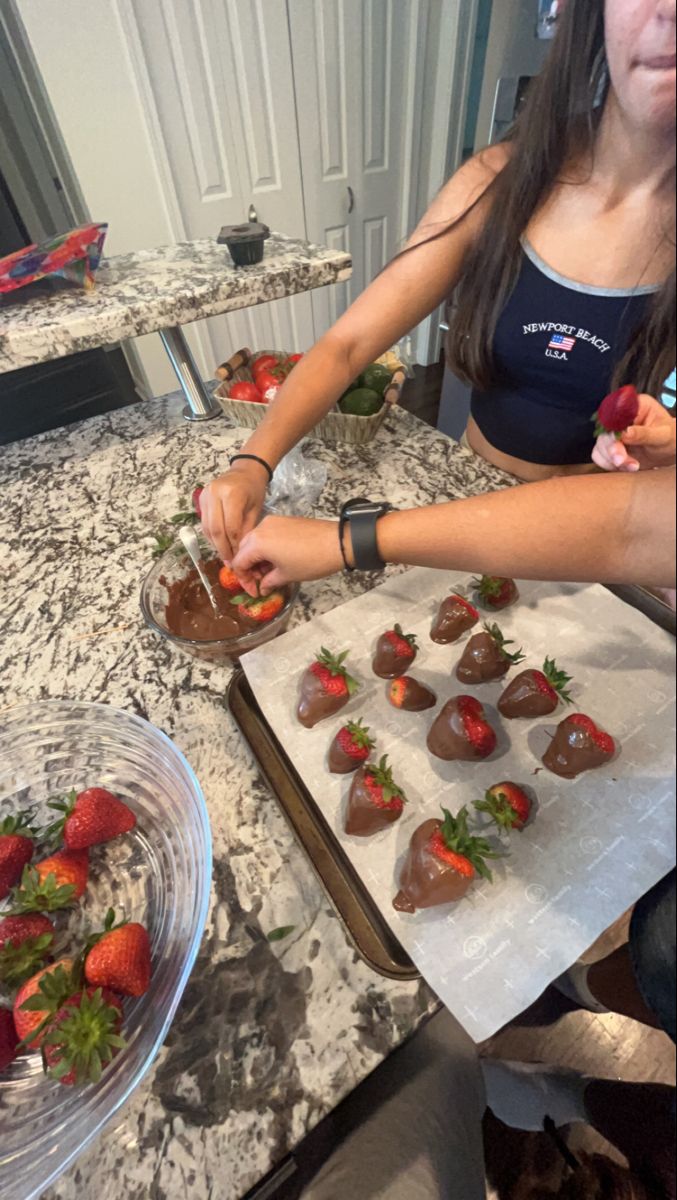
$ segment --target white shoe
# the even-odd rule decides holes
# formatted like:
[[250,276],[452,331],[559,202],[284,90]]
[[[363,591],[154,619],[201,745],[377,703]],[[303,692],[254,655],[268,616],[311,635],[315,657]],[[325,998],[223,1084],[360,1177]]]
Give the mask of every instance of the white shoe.
[[585,1092],[591,1079],[579,1073],[538,1064],[517,1063],[491,1059],[481,1059],[481,1065],[486,1086],[487,1105],[498,1119],[512,1128],[534,1132],[543,1131],[547,1117],[551,1118],[557,1128],[577,1122],[588,1123],[588,1116],[585,1104]]

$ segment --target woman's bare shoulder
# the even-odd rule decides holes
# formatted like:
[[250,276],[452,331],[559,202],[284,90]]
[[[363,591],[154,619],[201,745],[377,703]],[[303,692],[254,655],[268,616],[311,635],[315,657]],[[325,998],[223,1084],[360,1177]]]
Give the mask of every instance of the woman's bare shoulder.
[[[486,148],[474,156],[459,168],[442,189],[436,199],[435,206],[437,219],[453,220],[469,210],[483,195],[510,160],[512,149],[509,143],[501,143]],[[479,204],[480,214],[483,206]]]

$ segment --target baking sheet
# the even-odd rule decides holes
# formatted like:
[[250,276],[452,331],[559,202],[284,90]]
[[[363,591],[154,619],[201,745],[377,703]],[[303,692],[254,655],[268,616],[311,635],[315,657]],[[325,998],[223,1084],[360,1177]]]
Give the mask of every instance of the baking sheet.
[[[500,720],[499,748],[487,763],[443,763],[429,756],[425,737],[438,709],[450,696],[469,690],[484,702],[493,724],[499,721],[495,706],[506,681],[468,690],[452,674],[468,638],[445,648],[430,642],[429,629],[439,603],[451,589],[470,595],[469,576],[416,568],[250,653],[241,662],[264,714],[392,928],[431,987],[476,1041],[484,1040],[530,1005],[603,931],[671,869],[675,861],[674,746],[674,640],[665,632],[600,586],[520,583],[521,603],[492,617],[528,656],[525,666],[540,666],[548,654],[574,676],[574,709],[588,713],[616,737],[622,748],[616,761],[575,781],[562,781],[540,768],[540,759],[562,714],[534,722]],[[537,794],[538,810],[532,826],[511,838],[509,857],[495,865],[493,886],[480,881],[460,904],[408,915],[392,909],[401,864],[414,828],[445,806],[454,812],[506,778],[528,786]],[[365,841],[344,835],[342,818],[351,778],[331,776],[326,767],[326,753],[333,736],[347,718],[364,717],[378,741],[376,755],[387,754],[410,802],[398,824]],[[396,711],[386,701],[386,684],[371,674],[371,658],[377,636],[396,622],[420,637],[420,653],[411,672],[436,691],[439,707],[423,715]],[[308,732],[294,719],[299,677],[319,647],[349,651],[348,667],[362,685],[343,713]]]

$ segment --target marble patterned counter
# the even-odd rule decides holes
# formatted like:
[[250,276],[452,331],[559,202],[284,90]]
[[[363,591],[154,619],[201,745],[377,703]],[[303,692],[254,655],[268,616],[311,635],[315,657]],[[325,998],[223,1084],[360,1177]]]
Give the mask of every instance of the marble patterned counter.
[[[203,664],[167,646],[143,626],[138,601],[153,530],[176,511],[179,498],[220,470],[245,434],[220,420],[196,427],[182,421],[179,393],[5,447],[0,456],[0,557],[0,708],[57,696],[105,702],[142,715],[172,736],[195,770],[204,790],[213,828],[215,860],[212,907],[199,958],[166,1044],[145,1080],[121,1114],[48,1195],[48,1200],[98,1200],[103,1189],[126,1200],[175,1200],[188,1195],[213,1200],[238,1200],[414,1030],[437,1002],[425,984],[403,984],[379,978],[358,958],[297,846],[224,704],[230,669]],[[307,448],[326,462],[330,475],[319,508],[331,516],[351,493],[384,496],[404,507],[501,487],[510,481],[446,438],[397,409],[371,446],[334,448],[312,441]],[[304,588],[295,620],[333,607],[364,589],[364,578],[339,576]],[[270,929],[294,925],[294,934],[272,946],[265,938]]]

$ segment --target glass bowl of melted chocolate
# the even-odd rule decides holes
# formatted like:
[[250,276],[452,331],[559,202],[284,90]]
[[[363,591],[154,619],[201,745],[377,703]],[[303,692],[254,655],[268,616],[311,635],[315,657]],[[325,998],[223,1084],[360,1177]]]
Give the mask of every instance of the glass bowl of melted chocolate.
[[195,568],[180,543],[171,547],[153,564],[142,585],[140,604],[146,624],[156,633],[194,657],[211,662],[237,661],[240,656],[277,636],[286,629],[298,594],[298,586],[283,588],[284,605],[271,619],[259,619],[234,602],[233,594],[222,587],[219,581],[220,561],[204,538],[199,536],[203,556],[202,564],[217,600],[218,612],[214,609]]

